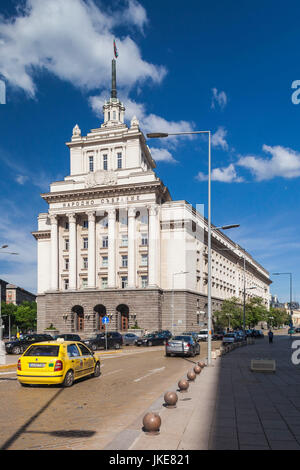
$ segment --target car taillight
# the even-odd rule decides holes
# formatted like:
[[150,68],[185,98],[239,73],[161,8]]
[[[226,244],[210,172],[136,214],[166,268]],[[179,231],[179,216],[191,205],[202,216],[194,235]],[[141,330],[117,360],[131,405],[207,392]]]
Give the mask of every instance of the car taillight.
[[18,370],[22,370],[21,367],[21,361],[19,358],[18,362],[17,367]]
[[61,371],[63,369],[63,365],[62,361],[58,360],[57,360],[55,364],[54,371]]
[[169,346],[169,342],[166,342],[166,346]]
[[189,343],[187,345],[189,349],[191,346],[191,344]]

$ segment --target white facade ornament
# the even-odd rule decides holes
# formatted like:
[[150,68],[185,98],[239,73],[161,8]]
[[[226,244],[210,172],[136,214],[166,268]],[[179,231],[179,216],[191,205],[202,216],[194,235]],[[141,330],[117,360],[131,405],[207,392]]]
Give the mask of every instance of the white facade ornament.
[[73,137],[81,137],[81,130],[78,125],[77,123],[73,129]]
[[98,171],[89,173],[85,179],[85,187],[88,188],[99,186],[113,185],[117,184],[117,177],[116,172],[112,171],[96,170]]
[[131,119],[131,127],[138,127],[139,125],[139,121],[136,116],[132,116],[134,117]]

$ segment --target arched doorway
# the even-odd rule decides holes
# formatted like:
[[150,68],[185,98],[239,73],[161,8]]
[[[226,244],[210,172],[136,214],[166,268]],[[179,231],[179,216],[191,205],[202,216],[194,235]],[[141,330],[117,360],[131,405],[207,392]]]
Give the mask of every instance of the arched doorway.
[[104,305],[100,304],[99,304],[94,307],[94,312],[96,313],[97,317],[97,323],[96,323],[98,331],[99,330],[105,330],[105,326],[102,322],[102,318],[106,315],[106,308]]
[[129,308],[128,306],[124,304],[120,304],[116,309],[120,316],[120,320],[119,324],[121,332],[122,331],[126,331],[128,330],[129,322]]
[[83,307],[79,305],[76,305],[72,307],[71,311],[76,315],[75,320],[76,330],[79,331],[83,331],[84,329],[84,311]]

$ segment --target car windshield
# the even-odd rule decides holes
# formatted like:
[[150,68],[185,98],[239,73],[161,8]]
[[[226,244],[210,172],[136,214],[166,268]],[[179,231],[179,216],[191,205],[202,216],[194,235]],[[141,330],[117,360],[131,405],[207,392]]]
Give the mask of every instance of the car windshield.
[[199,334],[207,334],[208,332],[208,330],[201,330]]
[[155,334],[148,334],[143,337],[148,338],[155,336]]
[[59,352],[59,346],[51,345],[32,345],[24,354],[24,356],[41,356],[48,357],[46,356],[53,357],[57,357]]
[[235,337],[235,334],[226,334],[225,337]]

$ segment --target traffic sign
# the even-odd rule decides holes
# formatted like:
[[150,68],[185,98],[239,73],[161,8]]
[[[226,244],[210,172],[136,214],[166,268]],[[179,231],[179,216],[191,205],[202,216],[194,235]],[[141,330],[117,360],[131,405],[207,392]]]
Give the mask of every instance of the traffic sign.
[[109,317],[105,316],[102,318],[102,324],[108,324],[109,322]]

